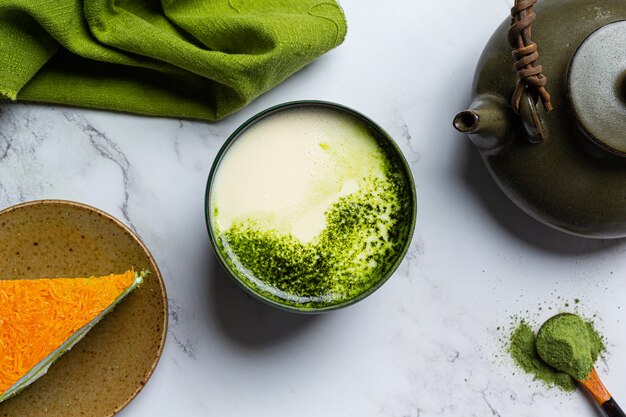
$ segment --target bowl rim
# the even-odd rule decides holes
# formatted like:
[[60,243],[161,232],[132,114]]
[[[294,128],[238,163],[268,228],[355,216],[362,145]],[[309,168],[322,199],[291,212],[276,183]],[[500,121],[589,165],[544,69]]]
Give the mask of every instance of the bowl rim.
[[[285,311],[308,314],[321,313],[341,309],[354,304],[366,298],[380,288],[394,273],[403,261],[413,239],[416,222],[417,204],[417,193],[412,172],[404,154],[395,141],[384,129],[367,116],[347,106],[337,103],[319,100],[299,100],[281,103],[270,107],[257,113],[242,123],[227,139],[219,150],[212,164],[206,184],[204,208],[205,220],[211,244],[218,261],[231,278],[246,292],[262,302]],[[218,245],[216,233],[213,229],[212,222],[213,215],[210,209],[212,186],[220,163],[232,144],[248,129],[260,121],[279,112],[302,107],[311,107],[324,108],[342,112],[355,117],[376,131],[378,137],[391,146],[396,157],[405,172],[409,184],[411,217],[407,238],[393,263],[379,280],[365,291],[354,297],[340,303],[321,307],[303,307],[279,302],[258,292],[238,276],[232,269]]]

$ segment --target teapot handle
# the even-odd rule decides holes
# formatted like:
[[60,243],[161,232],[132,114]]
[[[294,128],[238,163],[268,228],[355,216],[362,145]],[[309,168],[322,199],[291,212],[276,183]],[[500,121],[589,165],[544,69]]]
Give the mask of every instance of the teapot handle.
[[521,118],[530,143],[539,144],[545,141],[547,137],[546,132],[543,126],[543,122],[539,115],[539,112],[537,106],[538,102],[538,98],[531,93],[527,86],[523,92],[519,105],[518,113]]
[[542,143],[545,139],[545,131],[537,110],[537,103],[540,98],[547,113],[553,109],[550,96],[545,87],[547,83],[547,78],[543,73],[543,67],[537,63],[539,56],[537,45],[531,38],[531,27],[536,18],[533,8],[538,0],[516,0],[511,10],[512,21],[508,34],[508,42],[514,50],[512,54],[516,61],[514,66],[518,77],[518,82],[512,97],[511,104],[514,112],[522,117],[527,132],[531,143]]

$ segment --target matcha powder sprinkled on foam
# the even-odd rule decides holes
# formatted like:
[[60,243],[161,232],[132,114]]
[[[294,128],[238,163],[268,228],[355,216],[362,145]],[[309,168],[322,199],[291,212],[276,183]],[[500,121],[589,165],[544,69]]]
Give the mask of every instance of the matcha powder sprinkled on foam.
[[582,379],[589,374],[595,362],[605,349],[602,339],[591,322],[584,320],[575,314],[560,314],[548,320],[540,329],[537,336],[527,322],[521,321],[511,333],[509,343],[508,350],[515,363],[523,370],[550,387],[557,387],[568,392],[574,391],[578,387],[575,379]]
[[283,235],[273,230],[265,230],[252,219],[233,224],[230,229],[224,232],[221,244],[227,247],[227,253],[248,272],[247,279],[260,279],[267,287],[259,289],[270,298],[282,298],[283,302],[292,298],[303,304],[308,303],[317,305],[338,303],[358,295],[376,283],[397,258],[401,250],[410,223],[408,205],[403,188],[406,184],[393,178],[393,174],[389,174],[384,180],[372,179],[371,186],[340,199],[326,212],[327,226],[318,237],[311,242],[304,244],[290,235]]
[[347,113],[324,109],[291,109],[264,119],[241,135],[231,146],[220,163],[211,193],[212,226],[219,251],[240,282],[268,301],[305,311],[341,306],[370,293],[385,281],[402,259],[414,225],[414,192],[410,174],[400,155],[391,142],[359,118]]

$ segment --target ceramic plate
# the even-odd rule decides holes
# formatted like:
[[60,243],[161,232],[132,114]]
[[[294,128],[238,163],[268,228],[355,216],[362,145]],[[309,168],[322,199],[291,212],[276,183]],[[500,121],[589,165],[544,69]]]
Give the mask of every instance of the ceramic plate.
[[0,404],[0,417],[109,417],[115,414],[135,397],[150,377],[162,353],[167,327],[167,302],[163,281],[157,266],[147,249],[127,227],[104,212],[78,203],[48,200],[21,204],[0,212],[0,279],[19,279],[53,277],[79,277],[98,276],[124,272],[130,268],[151,271],[144,283],[128,296],[70,351],[65,354],[52,366],[47,374],[16,396]]

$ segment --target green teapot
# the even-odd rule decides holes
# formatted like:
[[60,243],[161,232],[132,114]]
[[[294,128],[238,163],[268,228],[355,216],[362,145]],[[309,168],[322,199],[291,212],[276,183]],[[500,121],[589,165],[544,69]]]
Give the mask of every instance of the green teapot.
[[626,0],[516,0],[511,17],[500,26],[489,41],[480,59],[476,72],[473,89],[474,100],[468,109],[456,115],[453,124],[456,129],[468,134],[470,141],[477,147],[488,170],[505,194],[529,215],[550,226],[569,233],[590,238],[613,238],[626,237]]

